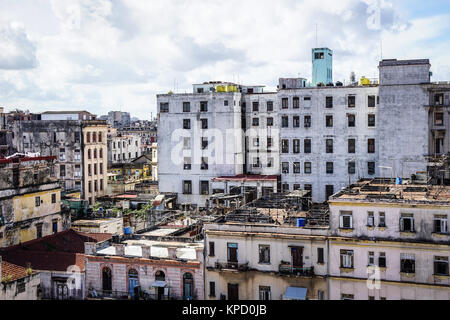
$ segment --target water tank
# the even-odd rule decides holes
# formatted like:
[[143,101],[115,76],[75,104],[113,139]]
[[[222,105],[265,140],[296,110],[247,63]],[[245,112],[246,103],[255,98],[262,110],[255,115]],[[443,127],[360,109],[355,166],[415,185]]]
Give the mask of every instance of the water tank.
[[342,87],[343,85],[343,83],[339,81],[337,82],[336,83],[337,88],[338,87]]
[[396,178],[396,185],[402,185],[402,178]]
[[130,227],[126,227],[124,228],[124,232],[126,235],[130,235],[131,233],[131,228]]
[[297,221],[297,227],[305,227],[306,223],[306,219],[304,218],[298,218]]
[[365,76],[361,77],[359,84],[361,86],[370,85],[371,83],[371,81],[365,77],[363,77]]

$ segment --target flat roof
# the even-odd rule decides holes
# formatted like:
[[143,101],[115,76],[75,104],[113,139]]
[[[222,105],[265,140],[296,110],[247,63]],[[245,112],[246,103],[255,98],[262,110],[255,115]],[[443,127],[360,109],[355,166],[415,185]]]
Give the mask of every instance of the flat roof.
[[239,175],[235,176],[225,176],[213,178],[212,181],[276,181],[278,180],[278,176],[274,175]]

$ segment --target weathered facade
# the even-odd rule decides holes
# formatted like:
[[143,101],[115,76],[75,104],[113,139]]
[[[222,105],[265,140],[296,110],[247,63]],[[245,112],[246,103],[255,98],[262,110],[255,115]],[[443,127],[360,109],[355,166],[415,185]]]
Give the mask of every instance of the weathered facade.
[[60,203],[61,197],[61,189],[54,176],[53,169],[55,157],[16,158],[0,159],[1,172],[0,179],[0,241],[1,247],[11,246],[58,232],[70,228],[70,215],[62,212]]
[[1,278],[0,287],[0,300],[35,300],[39,299],[38,289],[40,281],[40,274],[30,269],[28,270],[25,268],[2,260],[0,255],[0,274]]
[[389,179],[362,180],[351,186],[351,190],[343,190],[330,199],[329,277],[330,299],[381,300],[450,300],[450,278],[449,274],[450,242],[448,227],[450,191],[449,187],[429,186],[408,181],[393,185]]

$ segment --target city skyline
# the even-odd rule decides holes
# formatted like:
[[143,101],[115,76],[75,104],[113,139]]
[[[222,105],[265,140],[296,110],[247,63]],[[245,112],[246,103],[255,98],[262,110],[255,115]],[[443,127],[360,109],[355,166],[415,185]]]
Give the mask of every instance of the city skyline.
[[[239,5],[233,1],[218,5],[193,1],[155,2],[148,4],[132,1],[37,1],[32,4],[21,1],[0,1],[0,46],[0,97],[6,110],[17,108],[38,112],[53,110],[87,110],[102,116],[112,109],[130,112],[132,116],[149,121],[151,113],[156,114],[156,95],[173,91],[180,93],[191,92],[191,84],[214,80],[238,82],[251,85],[266,85],[266,91],[275,91],[278,77],[304,77],[311,81],[311,47],[328,47],[334,51],[334,81],[348,80],[351,71],[355,72],[357,77],[377,78],[377,66],[381,57],[402,59],[429,58],[432,62],[433,82],[450,78],[450,66],[446,60],[449,43],[446,33],[450,27],[450,5],[444,0],[425,5],[417,1],[342,1],[337,4],[331,1],[314,4],[310,2],[286,1],[275,3],[248,2]],[[243,15],[235,12],[253,12],[253,15]]]

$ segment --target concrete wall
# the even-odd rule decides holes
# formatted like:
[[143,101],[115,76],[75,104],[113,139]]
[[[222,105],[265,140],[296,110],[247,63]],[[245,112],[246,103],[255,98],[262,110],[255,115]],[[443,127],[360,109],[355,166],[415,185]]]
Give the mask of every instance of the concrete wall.
[[0,300],[38,300],[38,287],[40,283],[40,274],[38,273],[24,278],[25,284],[25,291],[21,293],[17,293],[17,281],[6,283],[0,283]]

